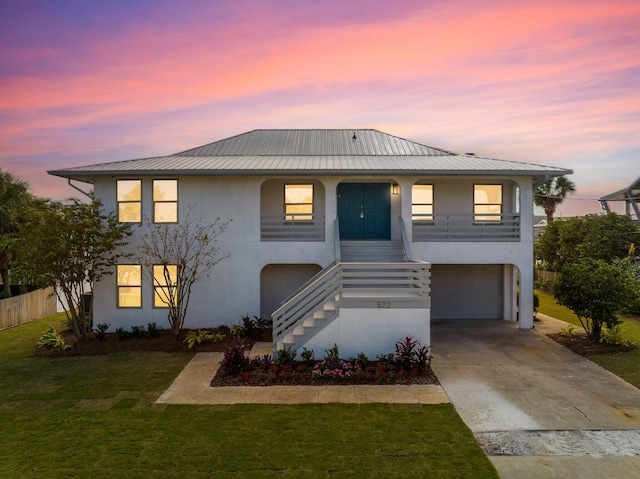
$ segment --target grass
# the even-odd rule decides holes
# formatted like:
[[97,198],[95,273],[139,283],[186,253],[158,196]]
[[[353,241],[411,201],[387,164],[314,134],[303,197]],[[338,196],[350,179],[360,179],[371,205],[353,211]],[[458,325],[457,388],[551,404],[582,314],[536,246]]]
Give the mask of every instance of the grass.
[[155,405],[155,400],[193,355],[182,353],[127,353],[104,356],[45,359],[32,356],[36,342],[48,323],[60,329],[60,317],[53,317],[0,332],[0,478],[138,478],[142,477],[239,478],[327,478],[388,478],[412,476],[440,478],[498,478],[495,470],[451,405],[344,404],[195,406]]
[[[640,389],[640,350],[635,351],[589,356],[589,359],[617,375],[636,387]],[[565,307],[557,304],[553,296],[540,291],[536,291],[540,301],[538,311],[554,318],[571,323],[581,328],[582,327],[577,317],[572,311]],[[622,322],[621,328],[625,337],[640,346],[640,321],[631,317],[619,316],[619,318]]]

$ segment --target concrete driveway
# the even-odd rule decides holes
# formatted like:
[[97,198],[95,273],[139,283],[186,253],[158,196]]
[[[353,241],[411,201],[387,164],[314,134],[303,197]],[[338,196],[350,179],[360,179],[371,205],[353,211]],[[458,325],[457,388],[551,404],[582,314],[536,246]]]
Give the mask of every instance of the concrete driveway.
[[575,354],[546,337],[544,333],[558,331],[565,323],[543,316],[533,330],[519,330],[517,323],[493,320],[432,321],[432,366],[450,400],[486,452],[502,478],[640,478],[640,390],[584,358]]

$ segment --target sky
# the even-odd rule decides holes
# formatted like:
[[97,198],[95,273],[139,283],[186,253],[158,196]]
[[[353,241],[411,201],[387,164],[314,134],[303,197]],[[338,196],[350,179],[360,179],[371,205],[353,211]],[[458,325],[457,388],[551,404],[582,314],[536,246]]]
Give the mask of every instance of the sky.
[[29,183],[34,195],[59,199],[77,194],[64,179],[47,175],[46,170],[171,154],[251,130],[265,128],[370,128],[450,151],[572,169],[577,192],[558,208],[556,217],[601,212],[597,197],[626,187],[640,175],[640,4],[637,0],[577,1],[515,0],[464,1],[442,0],[316,0],[312,2],[288,0],[0,0],[0,168]]

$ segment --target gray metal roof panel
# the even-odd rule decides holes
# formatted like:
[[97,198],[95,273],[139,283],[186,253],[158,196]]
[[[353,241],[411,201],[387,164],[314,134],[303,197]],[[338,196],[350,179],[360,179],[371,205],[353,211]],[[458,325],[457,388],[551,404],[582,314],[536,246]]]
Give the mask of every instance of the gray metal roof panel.
[[336,174],[365,174],[369,175],[390,174],[439,174],[502,175],[509,174],[558,176],[571,173],[571,170],[532,164],[486,158],[473,155],[461,155],[400,138],[374,130],[256,130],[172,155],[91,165],[52,171],[50,174],[92,183],[92,177],[106,175],[188,175],[195,174],[228,175],[284,174],[291,175]]

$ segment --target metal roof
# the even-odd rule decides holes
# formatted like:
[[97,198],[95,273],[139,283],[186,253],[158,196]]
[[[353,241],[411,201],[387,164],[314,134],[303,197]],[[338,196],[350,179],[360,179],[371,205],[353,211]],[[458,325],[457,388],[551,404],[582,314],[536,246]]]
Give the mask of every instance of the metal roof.
[[636,180],[631,183],[628,187],[609,194],[603,196],[598,199],[601,201],[627,201],[633,198],[640,199],[640,176]]
[[155,175],[267,175],[271,174],[288,175],[380,175],[403,174],[438,175],[530,175],[538,177],[569,175],[571,170],[533,164],[486,158],[467,154],[458,154],[421,144],[371,129],[351,129],[347,130],[255,130],[168,156],[128,160],[49,171],[53,175],[90,183],[98,176]]

